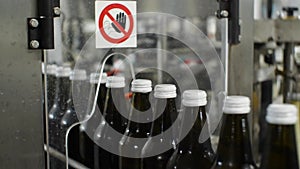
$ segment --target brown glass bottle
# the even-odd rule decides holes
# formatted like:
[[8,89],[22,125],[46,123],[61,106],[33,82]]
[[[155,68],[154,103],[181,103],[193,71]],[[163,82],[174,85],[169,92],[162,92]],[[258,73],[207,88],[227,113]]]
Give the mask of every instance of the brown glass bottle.
[[[44,67],[43,69],[47,69],[47,100],[48,110],[50,110],[50,107],[51,109],[54,103],[55,98],[56,82],[56,72],[57,66],[53,64],[51,65],[52,64],[48,64],[47,63],[46,68]],[[43,65],[45,66],[44,62]],[[43,73],[45,73],[44,71]]]
[[[120,169],[142,169],[142,162],[141,157],[142,149],[144,145],[141,145],[133,140],[132,138],[148,138],[150,133],[151,128],[151,124],[150,122],[152,118],[153,113],[149,99],[150,93],[152,90],[151,86],[153,84],[150,80],[139,79],[132,81],[132,87],[131,89],[133,93],[132,98],[132,103],[130,111],[129,119],[127,127],[123,137],[120,142],[119,150],[121,155],[119,159]],[[140,119],[139,113],[146,114],[146,118],[142,120]],[[128,157],[123,154],[130,153],[133,157]],[[137,117],[134,122],[133,117]],[[138,122],[142,121],[144,122]]]
[[[143,169],[165,169],[170,158],[174,151],[175,145],[175,138],[171,131],[170,134],[165,133],[172,125],[172,115],[177,114],[176,101],[176,86],[171,84],[161,84],[155,86],[154,94],[155,100],[155,116],[159,115],[162,111],[162,113],[152,124],[150,135],[151,136],[148,140],[143,148],[142,153],[142,159]],[[165,148],[166,146],[168,150],[159,154],[156,153],[157,149]],[[150,157],[143,158],[149,155]]]
[[99,124],[100,124],[95,133],[94,140],[99,143],[104,144],[107,149],[102,148],[95,144],[94,153],[94,157],[95,161],[94,166],[95,168],[116,169],[120,169],[118,164],[119,160],[119,156],[111,152],[110,148],[113,148],[113,142],[115,142],[114,138],[108,130],[108,126],[112,127],[113,129],[122,134],[124,133],[127,125],[126,119],[122,115],[120,111],[128,111],[124,93],[125,81],[124,77],[111,76],[107,78],[106,88],[107,86],[107,95],[105,100],[105,104],[103,112],[103,118]]
[[220,133],[220,137],[216,155],[216,159],[211,169],[253,169],[257,168],[255,163],[253,159],[251,142],[250,139],[250,135],[247,116],[250,111],[250,102],[249,98],[242,96],[228,96],[225,101],[224,111],[222,125]]
[[[207,98],[206,91],[196,90],[188,90],[184,92],[182,104],[184,105],[183,114],[183,119],[182,123],[187,124],[194,122],[191,129],[187,135],[183,139],[179,144],[178,147],[170,159],[167,169],[199,169],[197,168],[206,169],[210,169],[212,165],[214,160],[215,154],[212,148],[208,129],[205,125],[207,119],[205,107],[207,103],[206,96]],[[199,138],[202,131],[208,138],[202,143],[199,142]]]
[[80,89],[87,78],[85,70],[77,69],[71,73],[70,78],[72,85],[76,90],[70,90],[69,93],[69,98],[67,103],[67,107],[63,117],[62,116],[61,123],[61,145],[63,145],[63,149],[67,150],[68,147],[68,157],[79,162],[82,162],[79,153],[79,125],[73,126],[68,135],[68,145],[65,145],[65,143],[67,131],[74,123],[78,122],[78,120],[73,100],[73,91],[78,92],[80,92]]
[[[54,103],[52,107],[49,111],[48,117],[49,117],[49,146],[60,152],[64,154],[65,150],[61,144],[62,143],[61,138],[61,120],[64,114],[67,109],[67,105],[69,98],[70,88],[71,84],[69,78],[70,72],[71,74],[71,70],[72,69],[68,68],[59,67],[57,70],[56,75],[57,80],[56,87],[56,91]],[[56,169],[65,168],[65,164],[59,160],[53,157],[50,157],[50,168]]]
[[295,125],[297,121],[297,116],[298,112],[297,108],[293,105],[285,104],[271,104],[268,108],[267,112],[266,121],[268,122],[267,135],[264,145],[261,164],[260,169],[299,169],[295,132]]
[[[94,169],[94,157],[94,148],[98,149],[98,147],[90,137],[87,133],[87,131],[92,131],[93,134],[95,131],[96,125],[99,124],[100,120],[96,111],[93,115],[86,123],[84,123],[80,126],[79,133],[79,142],[80,156],[82,160],[81,160],[84,165],[92,169]],[[99,78],[99,74],[97,73],[92,73],[90,76],[90,87],[89,98],[86,113],[89,116],[92,110],[92,107],[94,103],[95,95]],[[102,78],[100,84],[98,96],[97,100],[98,106],[101,112],[103,113],[104,106],[105,102],[107,89],[105,85],[106,83],[107,74],[103,72]]]

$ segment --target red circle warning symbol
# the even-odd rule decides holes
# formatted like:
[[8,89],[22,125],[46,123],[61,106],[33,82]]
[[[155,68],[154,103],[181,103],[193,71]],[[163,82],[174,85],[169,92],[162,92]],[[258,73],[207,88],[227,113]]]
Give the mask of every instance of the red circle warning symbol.
[[[129,9],[125,6],[124,5],[115,3],[116,4],[111,4],[104,8],[100,15],[98,22],[98,25],[100,32],[105,40],[106,40],[111,43],[118,44],[123,42],[127,40],[130,36],[134,28],[134,20],[132,15]],[[103,26],[104,22],[104,17],[107,16],[115,26],[117,30],[118,30],[124,35],[120,38],[115,38],[106,33]],[[124,26],[121,26],[121,25],[109,12],[114,9],[117,9],[123,12],[123,11],[127,14],[129,21],[129,27],[127,31],[126,30]]]

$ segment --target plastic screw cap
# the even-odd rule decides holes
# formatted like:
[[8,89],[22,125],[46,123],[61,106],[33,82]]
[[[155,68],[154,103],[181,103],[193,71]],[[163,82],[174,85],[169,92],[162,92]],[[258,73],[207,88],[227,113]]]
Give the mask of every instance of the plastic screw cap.
[[132,84],[131,89],[132,92],[145,93],[151,92],[152,90],[152,82],[151,80],[143,79],[137,79],[133,80],[131,84]]
[[266,121],[271,124],[284,125],[291,125],[296,123],[298,118],[298,111],[297,107],[291,104],[270,104],[267,109],[267,112]]
[[205,106],[207,103],[207,93],[205,91],[201,90],[187,90],[183,92],[183,97],[182,104],[187,107],[194,107]]
[[56,72],[56,76],[59,77],[69,77],[71,73],[72,72],[70,67],[58,67]]
[[155,86],[154,91],[154,97],[157,98],[165,99],[166,98],[176,98],[177,95],[176,90],[176,86],[172,84],[159,84]]
[[107,76],[106,87],[109,88],[124,88],[125,86],[125,78],[121,76],[109,76],[108,78]]
[[[90,83],[95,84],[97,84],[100,77],[100,74],[98,73],[91,73],[90,78]],[[102,73],[101,83],[100,81],[101,85],[102,84],[106,83],[107,79],[107,73],[103,72],[105,73]]]
[[224,105],[223,110],[225,114],[245,114],[250,113],[251,108],[250,107],[250,101],[249,97],[243,96],[227,96],[225,100],[225,101]]
[[70,76],[70,80],[74,80],[72,81],[76,80],[80,81],[88,79],[87,78],[87,74],[85,70],[80,69],[76,69],[72,71]]

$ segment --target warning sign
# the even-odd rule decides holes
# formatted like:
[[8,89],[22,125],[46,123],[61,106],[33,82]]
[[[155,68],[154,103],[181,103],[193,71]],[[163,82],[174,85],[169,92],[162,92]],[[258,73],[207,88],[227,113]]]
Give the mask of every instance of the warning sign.
[[95,1],[95,22],[97,26],[96,35],[96,48],[111,48],[132,47],[137,47],[136,24],[136,1]]

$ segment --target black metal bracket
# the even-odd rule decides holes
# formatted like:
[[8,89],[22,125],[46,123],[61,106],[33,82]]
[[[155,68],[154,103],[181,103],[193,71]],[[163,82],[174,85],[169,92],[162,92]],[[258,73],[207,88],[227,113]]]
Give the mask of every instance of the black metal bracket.
[[228,34],[229,36],[228,43],[232,45],[239,44],[241,40],[241,28],[240,24],[241,24],[239,12],[239,0],[218,0],[219,4],[219,10],[217,10],[216,15],[219,18],[228,18]]
[[27,18],[28,41],[28,49],[54,49],[54,17],[59,17],[61,12],[60,9],[60,1],[58,0],[40,0],[42,1],[38,1],[38,17],[35,17]]
[[53,19],[49,18],[29,18],[27,19],[28,27],[28,48],[31,49],[54,49],[54,32],[53,27],[54,27],[53,23]]

